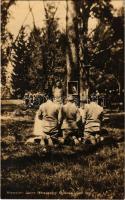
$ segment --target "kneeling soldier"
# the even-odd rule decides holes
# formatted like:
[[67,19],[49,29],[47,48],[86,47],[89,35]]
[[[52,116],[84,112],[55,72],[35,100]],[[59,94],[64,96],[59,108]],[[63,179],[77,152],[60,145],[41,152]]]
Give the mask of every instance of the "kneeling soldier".
[[46,100],[48,101],[44,103],[40,106],[38,111],[37,112],[35,120],[33,136],[34,136],[34,140],[40,139],[41,140],[40,144],[44,146],[45,144],[45,140],[48,140],[48,145],[51,146],[53,145],[52,138],[51,140],[51,136],[54,132],[58,131],[58,115],[60,107],[59,105],[50,100]]
[[[78,107],[75,105],[73,96],[69,95],[67,99],[67,103],[61,107],[59,114],[59,123],[60,121],[63,136],[64,137],[60,138],[60,142],[62,143],[66,142],[65,141],[68,137],[73,135],[74,132],[75,134],[77,130],[78,132],[78,126],[77,124],[80,120],[80,113]],[[75,137],[75,143],[79,142],[78,141],[78,139],[77,141]]]
[[103,107],[99,106],[97,103],[97,101],[95,97],[91,100],[91,102],[90,103],[85,105],[83,114],[82,115],[82,120],[84,124],[84,139],[95,145],[97,141],[98,142],[101,139],[100,134],[101,128],[101,124],[103,113]]

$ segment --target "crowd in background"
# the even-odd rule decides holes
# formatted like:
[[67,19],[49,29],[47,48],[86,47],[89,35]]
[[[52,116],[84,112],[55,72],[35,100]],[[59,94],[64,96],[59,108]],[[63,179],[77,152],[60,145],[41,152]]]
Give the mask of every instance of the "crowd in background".
[[[119,110],[123,110],[124,108],[124,91],[120,92],[122,93],[120,95],[117,90],[111,90],[103,92],[100,92],[97,90],[89,96],[91,96],[91,98],[97,98],[97,102],[102,106],[109,109],[118,108]],[[26,92],[24,96],[24,101],[27,108],[39,107],[41,103],[44,103],[49,97],[46,93],[38,92]],[[59,94],[57,94],[57,96],[59,95],[60,96],[60,91],[62,94],[62,89],[58,89],[58,87],[53,86],[52,90]],[[62,101],[59,96],[58,100],[61,101]],[[52,98],[52,95],[51,96]],[[64,102],[64,99],[63,100]],[[89,99],[88,100],[89,102]]]
[[36,93],[32,92],[26,92],[24,96],[24,101],[27,108],[33,108],[35,106],[39,106],[39,105],[47,100],[47,95],[45,93],[37,92]]

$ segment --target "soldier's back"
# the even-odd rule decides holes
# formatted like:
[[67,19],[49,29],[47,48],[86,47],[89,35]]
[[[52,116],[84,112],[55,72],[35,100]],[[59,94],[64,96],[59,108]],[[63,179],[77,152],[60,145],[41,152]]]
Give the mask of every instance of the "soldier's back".
[[56,121],[58,117],[58,113],[59,111],[60,105],[57,104],[49,100],[47,102],[42,105],[41,104],[41,108],[43,112],[43,119],[51,120],[55,120],[56,118]]
[[96,103],[95,102],[91,102],[91,103],[86,105],[87,107],[87,115],[89,119],[95,119],[93,120],[99,119],[100,115],[103,111],[103,108]]
[[70,119],[74,119],[75,121],[77,111],[78,109],[74,103],[67,103],[67,104],[63,106],[63,111],[65,115],[65,118]]

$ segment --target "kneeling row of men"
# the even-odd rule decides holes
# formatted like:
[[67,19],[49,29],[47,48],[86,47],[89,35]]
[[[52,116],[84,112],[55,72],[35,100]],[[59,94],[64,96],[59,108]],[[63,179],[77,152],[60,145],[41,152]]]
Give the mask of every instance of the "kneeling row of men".
[[48,142],[48,145],[52,146],[53,145],[53,141],[52,139],[54,135],[58,132],[62,132],[62,136],[57,137],[58,141],[62,144],[64,144],[66,140],[69,136],[74,136],[71,138],[78,139],[79,141],[79,136],[75,134],[79,131],[79,122],[81,121],[82,126],[84,127],[82,135],[82,138],[84,138],[84,140],[88,140],[92,143],[95,144],[97,138],[101,138],[100,135],[101,124],[103,112],[103,108],[97,104],[95,100],[91,101],[89,104],[85,104],[84,109],[79,108],[75,105],[73,95],[72,97],[71,95],[67,97],[67,102],[65,105],[61,105],[56,102],[57,101],[48,100],[44,103],[40,105],[39,109],[36,114],[34,126],[33,138],[28,140],[27,142],[33,141],[34,140],[40,138],[41,142],[40,145],[45,145],[45,140],[49,141]]

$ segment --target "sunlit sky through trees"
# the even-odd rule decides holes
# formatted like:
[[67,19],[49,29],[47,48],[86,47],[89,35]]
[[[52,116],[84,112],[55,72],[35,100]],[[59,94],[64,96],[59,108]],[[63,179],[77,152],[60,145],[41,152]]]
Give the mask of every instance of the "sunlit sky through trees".
[[[29,4],[32,9],[35,20],[35,22],[36,26],[41,28],[44,27],[45,23],[45,17],[43,1],[22,1],[22,0],[21,1],[17,1],[15,5],[12,6],[10,10],[11,16],[9,20],[8,26],[8,30],[16,37],[19,31],[22,24],[27,25],[27,30],[29,33],[31,29],[32,31],[33,23],[33,18],[31,14],[31,12],[26,19],[25,21],[25,18],[29,11]],[[52,3],[58,8],[55,17],[59,19],[58,20],[59,27],[61,31],[65,31],[66,25],[66,1],[64,0],[59,1],[55,1],[53,0]],[[118,9],[123,6],[123,0],[112,0],[112,4],[114,8],[114,9]],[[96,22],[98,22],[94,19],[90,19],[92,20],[89,20],[89,29],[90,31],[96,26]],[[49,3],[52,1],[48,1]],[[47,3],[47,1],[44,1],[45,2]]]

